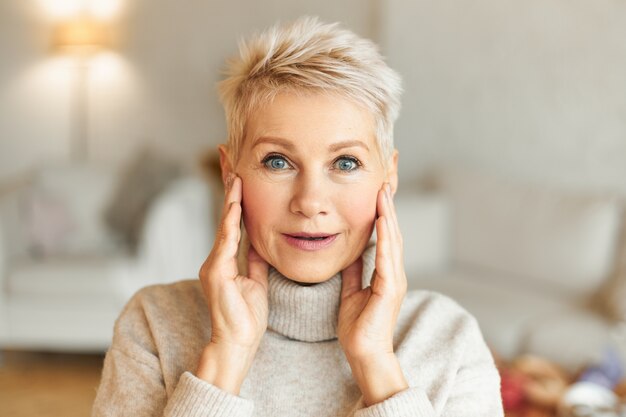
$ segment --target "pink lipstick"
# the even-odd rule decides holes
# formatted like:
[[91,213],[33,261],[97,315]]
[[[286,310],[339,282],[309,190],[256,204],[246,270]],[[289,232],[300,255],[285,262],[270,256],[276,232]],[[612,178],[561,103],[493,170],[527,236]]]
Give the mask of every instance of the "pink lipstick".
[[314,233],[316,234],[306,233],[294,233],[292,234],[283,234],[288,243],[292,246],[302,250],[313,251],[324,249],[332,244],[338,235],[339,234]]

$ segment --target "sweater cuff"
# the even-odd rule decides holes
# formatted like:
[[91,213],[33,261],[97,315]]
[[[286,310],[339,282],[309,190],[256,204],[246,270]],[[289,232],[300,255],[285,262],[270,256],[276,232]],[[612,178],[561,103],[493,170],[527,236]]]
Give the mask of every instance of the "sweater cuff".
[[164,416],[167,417],[248,417],[252,416],[254,403],[253,402],[227,392],[207,382],[200,379],[187,370],[182,374],[176,387],[165,409]]
[[383,401],[366,408],[356,411],[354,417],[433,417],[435,413],[429,400],[425,392],[421,389],[412,387],[397,393]]

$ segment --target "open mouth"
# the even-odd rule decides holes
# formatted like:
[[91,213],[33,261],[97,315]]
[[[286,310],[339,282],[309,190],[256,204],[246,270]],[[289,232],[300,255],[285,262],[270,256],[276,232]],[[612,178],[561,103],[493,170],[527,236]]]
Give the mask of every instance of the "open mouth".
[[285,234],[283,235],[291,246],[302,250],[311,251],[319,250],[327,247],[332,244],[338,235],[339,234],[328,234],[322,233],[318,234],[300,233],[295,234]]

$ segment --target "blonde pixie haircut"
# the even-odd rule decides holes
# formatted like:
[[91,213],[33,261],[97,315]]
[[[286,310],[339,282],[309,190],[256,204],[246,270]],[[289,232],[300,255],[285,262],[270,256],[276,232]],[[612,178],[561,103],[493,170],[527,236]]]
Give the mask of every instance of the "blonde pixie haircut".
[[375,117],[376,137],[384,165],[393,153],[393,125],[399,114],[402,89],[400,76],[386,65],[376,45],[372,41],[361,38],[349,30],[339,28],[339,23],[323,24],[315,17],[302,17],[287,26],[276,25],[261,33],[239,43],[239,56],[229,60],[226,72],[227,78],[218,84],[220,97],[225,110],[228,133],[228,148],[235,164],[238,159],[246,133],[246,123],[250,115],[258,106],[271,102],[276,95],[282,92],[299,93],[317,92],[332,93],[352,100],[368,109]]

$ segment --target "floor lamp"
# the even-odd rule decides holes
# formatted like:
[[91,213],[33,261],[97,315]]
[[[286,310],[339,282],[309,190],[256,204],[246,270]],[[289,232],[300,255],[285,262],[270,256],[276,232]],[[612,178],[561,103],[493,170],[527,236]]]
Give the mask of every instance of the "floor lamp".
[[108,39],[106,27],[100,22],[87,15],[82,15],[58,25],[55,30],[53,43],[54,49],[70,54],[74,62],[74,73],[72,100],[70,112],[71,116],[71,156],[74,161],[85,162],[88,156],[88,139],[89,135],[88,126],[89,122],[88,89],[89,62],[93,55],[107,46]]

